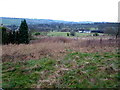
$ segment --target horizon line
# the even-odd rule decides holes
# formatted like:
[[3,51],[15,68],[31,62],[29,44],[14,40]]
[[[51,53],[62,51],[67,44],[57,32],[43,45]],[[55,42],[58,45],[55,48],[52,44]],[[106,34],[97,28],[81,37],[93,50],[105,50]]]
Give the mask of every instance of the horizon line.
[[[64,20],[52,19],[48,18],[50,19],[46,18],[46,20],[56,20],[60,21],[73,22],[92,22],[90,23],[94,22],[92,23],[97,22],[107,22],[116,23],[120,23],[119,21],[69,21],[71,20],[67,21],[69,20]],[[29,18],[25,17],[26,18],[22,17],[3,17],[5,16],[1,17],[0,18],[10,18],[23,19],[44,19],[45,21],[45,18],[31,18],[27,17]]]

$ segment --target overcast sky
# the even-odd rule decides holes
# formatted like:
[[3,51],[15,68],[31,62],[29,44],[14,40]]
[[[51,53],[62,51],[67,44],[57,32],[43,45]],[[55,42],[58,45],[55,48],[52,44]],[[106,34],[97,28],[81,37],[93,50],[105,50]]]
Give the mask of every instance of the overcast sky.
[[10,17],[27,18],[31,18],[48,19],[60,20],[73,21],[100,21],[117,22],[118,20],[118,3],[120,0],[0,0],[0,8],[1,14],[0,12],[0,17]]

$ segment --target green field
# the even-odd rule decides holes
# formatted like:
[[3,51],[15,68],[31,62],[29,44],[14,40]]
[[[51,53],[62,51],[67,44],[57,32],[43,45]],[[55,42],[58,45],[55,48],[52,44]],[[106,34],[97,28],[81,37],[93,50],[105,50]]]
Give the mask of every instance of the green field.
[[46,35],[51,36],[66,36],[68,35],[66,34],[70,32],[50,32]]
[[[80,33],[76,32],[75,35],[76,36],[69,36],[71,35],[67,36],[67,33],[71,34],[69,33],[71,32],[46,32],[48,33],[45,32],[34,32],[33,35],[37,34],[35,33],[39,34],[40,33],[40,35],[55,36],[59,36],[66,37],[76,37],[87,36],[91,36],[95,33]],[[100,34],[98,35],[102,35],[104,34]]]
[[[46,35],[51,36],[62,36],[67,37],[67,33],[71,34],[69,33],[71,32],[50,32]],[[82,36],[90,36],[94,34],[92,33],[80,33],[76,32],[75,35],[75,36],[79,36],[77,37]],[[98,34],[101,35],[103,34]],[[68,36],[71,37],[73,36]]]
[[39,87],[38,88],[44,87],[43,88],[47,87],[47,88],[51,87],[52,88],[76,88],[74,87],[81,88],[115,88],[119,86],[120,84],[119,79],[120,81],[120,77],[118,73],[117,74],[119,63],[117,59],[119,57],[120,57],[117,53],[106,53],[84,53],[69,51],[69,52],[64,58],[60,60],[56,60],[49,58],[43,58],[39,60],[19,61],[16,60],[16,62],[4,62],[3,65],[3,72],[2,70],[3,76],[2,75],[3,81],[3,88],[35,88]]

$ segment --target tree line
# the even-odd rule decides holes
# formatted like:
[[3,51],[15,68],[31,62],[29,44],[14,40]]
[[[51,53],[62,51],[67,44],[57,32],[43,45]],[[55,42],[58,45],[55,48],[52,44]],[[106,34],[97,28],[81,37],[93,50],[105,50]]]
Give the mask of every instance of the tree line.
[[21,24],[18,31],[7,30],[5,27],[2,27],[2,43],[3,45],[11,43],[14,44],[29,44],[30,40],[29,35],[28,26],[26,22],[26,20],[22,20],[24,21],[21,21]]

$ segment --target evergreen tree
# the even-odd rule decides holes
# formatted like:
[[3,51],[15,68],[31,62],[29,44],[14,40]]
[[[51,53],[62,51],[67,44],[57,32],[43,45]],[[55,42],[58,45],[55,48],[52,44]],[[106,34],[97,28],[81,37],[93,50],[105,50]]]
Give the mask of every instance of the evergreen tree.
[[20,44],[19,39],[20,38],[19,31],[16,31],[15,36],[15,42],[16,44]]
[[15,44],[16,42],[16,32],[14,30],[12,33],[13,42],[11,43]]
[[8,35],[5,27],[2,27],[2,44],[8,44]]
[[19,43],[23,43],[28,44],[29,42],[29,37],[28,26],[26,22],[26,20],[23,20],[21,23],[19,31],[19,35],[20,35],[19,39]]
[[13,43],[13,37],[12,32],[11,30],[8,34],[8,43]]
[[2,43],[2,27],[0,27],[0,46]]

